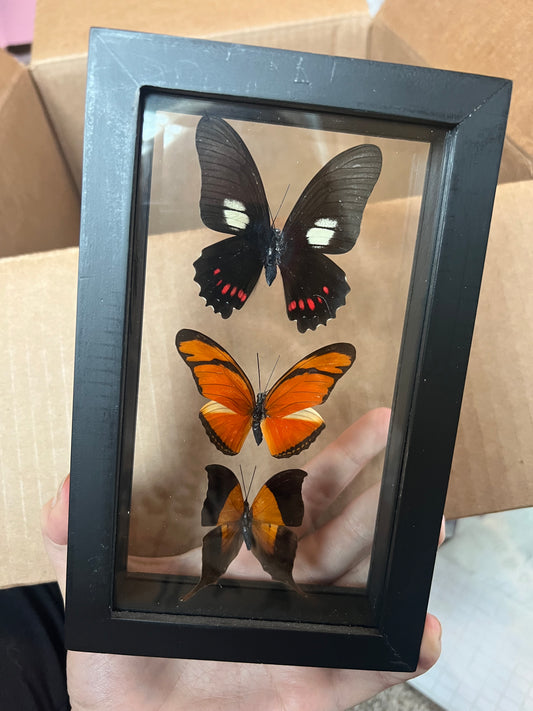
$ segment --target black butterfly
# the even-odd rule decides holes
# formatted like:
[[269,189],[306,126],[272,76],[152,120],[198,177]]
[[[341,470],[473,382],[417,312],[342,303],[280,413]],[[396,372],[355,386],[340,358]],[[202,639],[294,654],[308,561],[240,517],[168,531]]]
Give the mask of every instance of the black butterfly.
[[277,229],[271,223],[268,203],[258,169],[245,144],[233,128],[221,118],[205,116],[199,122],[196,133],[196,143],[202,175],[200,210],[202,221],[209,229],[234,235],[204,249],[194,265],[196,271],[195,280],[201,287],[200,294],[224,318],[228,318],[234,309],[242,308],[255,286],[263,267],[268,285],[272,284],[279,267],[283,280],[287,313],[290,320],[296,320],[299,332],[314,329],[334,317],[350,289],[344,271],[323,254],[340,254],[349,251],[354,245],[359,234],[363,211],[380,173],[382,160],[380,149],[374,145],[362,145],[348,149],[331,159],[310,181],[291,212],[282,231]]

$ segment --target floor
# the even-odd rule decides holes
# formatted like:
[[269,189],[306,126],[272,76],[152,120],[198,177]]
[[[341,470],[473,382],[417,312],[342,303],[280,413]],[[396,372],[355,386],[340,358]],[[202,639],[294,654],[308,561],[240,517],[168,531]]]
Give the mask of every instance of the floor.
[[411,683],[415,688],[449,711],[533,711],[533,508],[512,511],[459,520],[453,538],[445,543],[438,554],[429,609],[440,618],[443,627],[443,652],[438,664],[425,675]]
[[466,519],[458,521],[452,538],[446,541],[438,554],[429,609],[440,618],[443,628],[443,645],[441,658],[434,668],[414,681],[389,690],[357,707],[357,711],[438,711],[533,711],[533,509],[523,509]]
[[441,707],[434,703],[407,684],[402,684],[388,689],[372,699],[355,707],[356,711],[442,711]]

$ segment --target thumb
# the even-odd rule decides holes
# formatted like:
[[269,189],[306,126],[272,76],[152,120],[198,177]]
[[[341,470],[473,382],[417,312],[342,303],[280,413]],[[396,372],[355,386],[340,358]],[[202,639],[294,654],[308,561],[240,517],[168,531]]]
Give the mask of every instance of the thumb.
[[55,572],[56,577],[64,597],[65,591],[68,524],[68,511],[70,480],[69,474],[60,486],[55,497],[43,506],[41,514],[41,524],[44,546]]

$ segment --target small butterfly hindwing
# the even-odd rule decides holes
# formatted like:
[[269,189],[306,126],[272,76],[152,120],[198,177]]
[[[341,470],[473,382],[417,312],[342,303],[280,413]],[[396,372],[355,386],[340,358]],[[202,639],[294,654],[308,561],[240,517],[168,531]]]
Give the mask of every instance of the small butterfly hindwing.
[[202,573],[199,581],[193,589],[183,597],[182,601],[188,600],[201,589],[218,581],[240,550],[244,542],[273,579],[286,584],[295,590],[300,591],[292,576],[292,572],[297,546],[297,535],[287,527],[299,527],[303,521],[304,507],[301,492],[303,479],[307,476],[306,471],[295,469],[282,471],[269,479],[262,487],[250,507],[234,472],[221,465],[208,465],[206,469],[208,476],[208,488],[201,515],[202,526],[216,526],[204,536],[202,546]]
[[376,145],[366,144],[350,148],[331,159],[313,178],[302,193],[281,231],[273,228],[265,192],[257,166],[242,139],[228,123],[219,118],[206,116],[199,121],[196,133],[196,144],[202,176],[200,212],[203,223],[212,230],[233,236],[205,248],[195,263],[195,279],[200,286],[200,294],[216,312],[227,318],[246,303],[264,267],[268,285],[274,280],[278,267],[282,275],[288,319],[296,321],[299,332],[311,330],[335,317],[337,309],[345,303],[349,287],[343,270],[330,260],[325,254],[343,254],[353,247],[359,235],[363,211],[381,171],[381,152]]
[[285,458],[299,453],[310,446],[325,427],[323,419],[313,408],[325,402],[336,383],[352,365],[356,355],[354,346],[347,343],[336,343],[318,349],[295,364],[267,392],[256,395],[246,374],[229,353],[213,340],[197,331],[182,329],[176,335],[176,349],[190,369],[199,391],[209,401],[200,410],[200,419],[212,443],[225,454],[236,455],[241,449],[251,428],[258,444],[264,438],[273,457]]

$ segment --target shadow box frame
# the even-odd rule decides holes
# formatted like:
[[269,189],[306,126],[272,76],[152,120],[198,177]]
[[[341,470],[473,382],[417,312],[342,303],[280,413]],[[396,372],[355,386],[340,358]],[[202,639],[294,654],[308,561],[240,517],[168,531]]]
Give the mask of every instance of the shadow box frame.
[[[257,47],[97,28],[91,30],[87,85],[74,389],[66,608],[67,649],[135,655],[400,671],[413,671],[417,663],[454,446],[511,92],[510,80],[415,67]],[[312,112],[357,124],[357,133],[429,141],[430,147],[398,367],[370,570],[366,588],[339,593],[351,621],[342,623],[258,619],[229,603],[227,615],[173,613],[181,589],[179,581],[151,575],[137,576],[127,606],[117,589],[128,590],[126,526],[117,524],[129,514],[140,354],[148,217],[140,191],[150,167],[140,153],[143,104],[154,92],[162,96],[182,95],[239,105],[282,108],[292,116]],[[269,583],[254,586],[270,586],[269,599],[293,593]],[[159,597],[160,611],[143,609],[143,601]],[[333,604],[326,590],[323,605]]]

